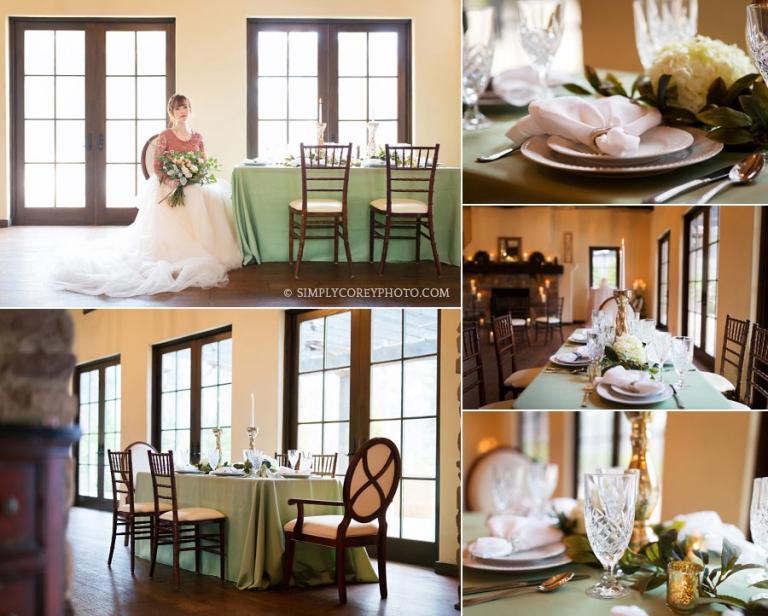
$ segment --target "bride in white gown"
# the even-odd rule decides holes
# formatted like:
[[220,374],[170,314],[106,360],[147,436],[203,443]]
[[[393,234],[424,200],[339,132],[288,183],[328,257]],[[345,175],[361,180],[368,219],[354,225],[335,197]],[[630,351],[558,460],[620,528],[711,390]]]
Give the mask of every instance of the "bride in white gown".
[[54,286],[83,294],[125,297],[180,291],[189,287],[204,287],[223,286],[228,282],[227,271],[241,266],[242,257],[235,237],[229,186],[221,181],[204,185],[194,184],[184,187],[184,206],[170,207],[165,198],[175,187],[169,180],[161,181],[158,157],[166,151],[205,151],[202,136],[189,127],[191,106],[187,97],[176,93],[167,103],[171,126],[156,138],[154,162],[154,171],[138,195],[138,213],[134,223],[105,240],[91,242],[77,248],[61,260],[53,275]]

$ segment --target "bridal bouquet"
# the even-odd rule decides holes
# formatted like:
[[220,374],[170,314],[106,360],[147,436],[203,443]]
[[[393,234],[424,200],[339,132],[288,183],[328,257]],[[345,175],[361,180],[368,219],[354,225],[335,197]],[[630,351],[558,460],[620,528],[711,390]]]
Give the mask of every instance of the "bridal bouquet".
[[219,167],[217,160],[213,158],[207,158],[203,152],[185,152],[167,151],[159,157],[162,171],[162,181],[168,181],[176,187],[161,201],[167,200],[170,207],[184,206],[184,187],[190,184],[202,184],[215,183],[217,180],[214,173]]

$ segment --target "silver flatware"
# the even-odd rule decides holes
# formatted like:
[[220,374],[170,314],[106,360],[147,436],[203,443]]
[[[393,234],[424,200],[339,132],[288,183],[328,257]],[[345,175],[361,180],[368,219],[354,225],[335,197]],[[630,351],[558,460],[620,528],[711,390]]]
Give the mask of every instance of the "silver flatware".
[[512,146],[488,155],[480,156],[476,158],[476,162],[482,163],[486,163],[495,161],[510,155],[511,154],[520,149],[521,145],[513,144]]
[[642,202],[645,204],[659,204],[667,202],[677,196],[685,193],[712,182],[726,179],[732,167],[728,166],[712,172],[706,175],[682,184],[647,198]]
[[532,591],[544,593],[552,592],[571,581],[575,575],[573,571],[570,571],[554,575],[538,585],[529,587],[522,589],[516,589],[501,591],[477,597],[472,597],[463,600],[463,607],[468,607],[509,597],[517,596],[528,591]]
[[735,185],[742,185],[751,183],[763,170],[765,163],[764,156],[760,153],[753,153],[733,166],[728,174],[728,178],[722,181],[706,193],[698,202],[698,204],[704,204],[708,203],[718,194],[730,186]]
[[679,410],[680,409],[685,409],[685,406],[680,399],[678,395],[678,391],[675,385],[670,385],[672,389],[674,399]]
[[[537,586],[547,581],[550,578],[537,578],[525,581],[505,584],[488,585],[469,588],[464,588],[462,592],[463,596],[468,596],[490,592],[504,591]],[[575,574],[571,581],[578,581],[587,579],[591,576],[584,574]]]

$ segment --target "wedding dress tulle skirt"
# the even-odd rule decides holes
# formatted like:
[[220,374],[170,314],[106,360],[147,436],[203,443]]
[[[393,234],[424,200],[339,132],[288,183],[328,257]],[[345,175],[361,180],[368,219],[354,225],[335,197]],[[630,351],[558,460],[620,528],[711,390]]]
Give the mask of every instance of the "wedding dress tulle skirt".
[[133,224],[107,239],[90,242],[67,250],[53,274],[53,286],[78,293],[124,297],[179,291],[189,287],[207,288],[227,284],[227,271],[240,267],[242,258],[235,236],[228,185],[221,183],[185,187],[185,205],[173,208],[162,200],[171,190],[153,175],[146,183],[139,197],[139,211]]

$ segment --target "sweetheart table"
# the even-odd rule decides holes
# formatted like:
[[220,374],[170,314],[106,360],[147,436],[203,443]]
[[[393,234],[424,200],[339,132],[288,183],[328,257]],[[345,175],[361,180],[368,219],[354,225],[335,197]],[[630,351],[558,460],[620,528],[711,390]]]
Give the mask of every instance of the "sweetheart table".
[[[178,507],[208,507],[222,512],[227,519],[226,577],[240,589],[265,589],[282,581],[282,556],[284,549],[283,525],[297,516],[297,507],[287,505],[288,498],[302,498],[328,500],[342,500],[341,484],[335,479],[295,479],[239,478],[176,474]],[[323,546],[298,542],[294,562],[294,580],[300,584],[314,585],[335,583],[335,551]],[[347,551],[347,579],[364,582],[377,582],[378,578],[364,548],[354,548]],[[150,473],[139,472],[136,484],[136,501],[153,501]],[[219,558],[217,554],[202,553],[201,573],[219,577]],[[340,514],[338,507],[306,506],[307,515]],[[180,566],[184,569],[195,571],[194,552],[181,552]],[[171,546],[159,546],[157,562],[172,565]],[[136,556],[150,559],[150,545],[148,540],[136,542]]]
[[[585,372],[573,373],[548,361],[547,367],[563,371],[561,372],[541,372],[525,389],[514,402],[514,409],[541,409],[548,410],[563,409],[567,410],[580,409],[587,378]],[[686,410],[730,409],[730,402],[708,382],[697,369],[686,372],[685,379],[686,387],[679,391],[679,396]],[[659,403],[636,406],[623,405],[605,400],[593,391],[587,401],[587,409],[677,409],[674,397]],[[677,380],[677,374],[667,367],[663,374],[664,382],[669,383]],[[565,343],[555,354],[574,350],[574,346]]]
[[[634,605],[643,609],[651,616],[668,616],[672,613],[665,603],[666,585],[644,594],[632,590],[627,597],[616,600],[602,600],[591,598],[585,594],[586,589],[598,581],[601,571],[596,568],[583,565],[570,564],[553,569],[528,573],[514,573],[482,571],[463,566],[463,588],[515,582],[546,577],[562,572],[571,570],[581,574],[588,574],[590,578],[571,582],[551,593],[526,592],[515,597],[503,599],[465,608],[463,613],[469,616],[508,616],[512,614],[524,614],[528,616],[548,616],[554,614],[573,616],[609,616],[612,607]],[[744,599],[764,591],[748,589],[748,578],[750,571],[735,574],[721,585],[720,593]],[[463,539],[466,546],[478,537],[487,535],[485,524],[486,515],[481,513],[463,512]],[[711,606],[715,611],[724,611],[723,606]]]
[[[233,210],[237,237],[245,265],[267,262],[288,262],[288,205],[290,201],[301,198],[301,170],[297,167],[275,166],[249,166],[240,164],[235,167],[232,174]],[[382,167],[351,167],[348,191],[348,224],[352,261],[368,261],[369,233],[369,204],[373,199],[386,197],[386,169]],[[434,221],[439,255],[442,262],[457,266],[461,265],[460,224],[460,172],[459,168],[439,166],[436,172],[434,199]],[[305,243],[303,261],[333,261],[332,240],[318,240]],[[387,262],[414,261],[415,242],[401,241],[390,241]],[[431,260],[432,256],[429,242],[422,238],[421,258]],[[382,240],[376,240],[374,257],[378,258],[381,253]],[[340,247],[340,261],[343,262],[343,247]]]

